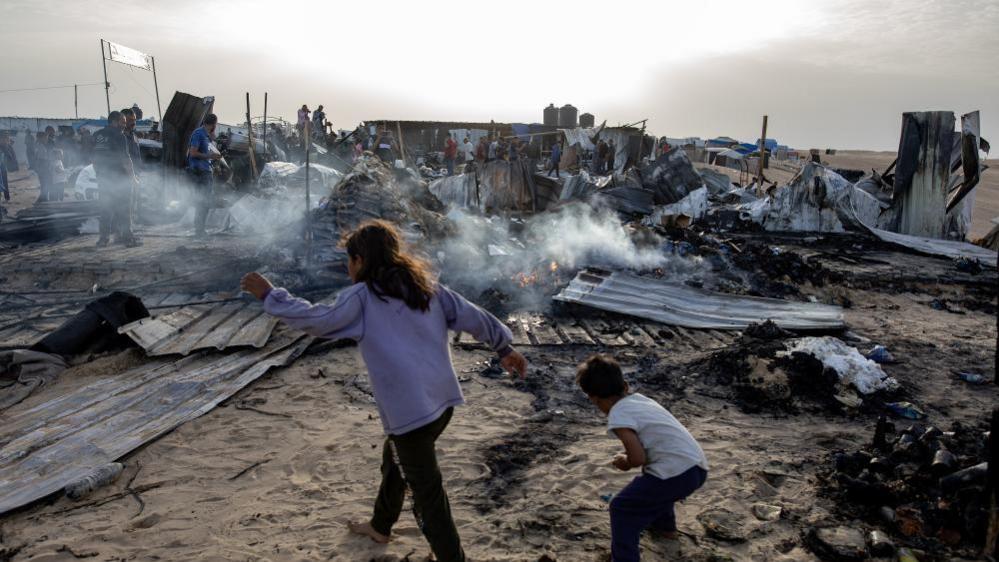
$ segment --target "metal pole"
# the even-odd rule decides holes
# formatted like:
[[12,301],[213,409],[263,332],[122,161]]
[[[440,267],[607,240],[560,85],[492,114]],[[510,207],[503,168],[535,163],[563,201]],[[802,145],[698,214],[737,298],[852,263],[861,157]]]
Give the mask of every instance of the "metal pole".
[[269,93],[265,92],[264,104],[263,123],[263,132],[262,139],[263,141],[265,154],[269,154],[268,146],[266,141],[267,131],[267,114],[268,98],[268,94]]
[[78,87],[75,83],[74,86],[74,100],[75,116],[78,120],[79,117],[78,106]]
[[306,204],[305,213],[305,224],[304,239],[306,243],[306,262],[307,268],[311,263],[311,218],[310,214],[311,204],[310,181],[310,159],[311,137],[311,122],[307,121],[302,129],[305,134],[305,139],[303,139],[303,145],[305,148],[305,200]]
[[154,85],[156,97],[160,126],[162,129],[162,114],[159,95],[155,61],[155,57],[150,57],[152,62],[152,68],[154,80]]
[[257,179],[257,171],[255,159],[255,151],[253,139],[249,91],[246,94],[246,119],[247,131],[248,153],[248,157],[251,170],[251,176],[254,180]]
[[109,92],[109,83],[107,78],[106,65],[106,60],[104,48],[104,41],[102,38],[100,41],[101,46],[101,50],[102,64],[104,75],[104,82],[106,94],[107,114],[109,115],[111,111],[110,109]]

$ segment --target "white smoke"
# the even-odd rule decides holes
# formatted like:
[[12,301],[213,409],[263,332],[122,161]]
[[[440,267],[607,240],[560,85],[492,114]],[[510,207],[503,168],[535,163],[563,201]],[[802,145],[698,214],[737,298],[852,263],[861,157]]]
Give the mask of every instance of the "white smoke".
[[578,270],[587,267],[652,271],[675,280],[696,278],[710,270],[700,258],[681,258],[671,253],[665,239],[646,229],[634,231],[622,222],[615,211],[578,202],[524,220],[477,216],[453,209],[448,215],[457,233],[437,248],[436,256],[441,268],[443,281],[467,292],[471,298],[489,289],[495,289],[508,294],[514,305],[539,310],[548,307],[551,295],[567,283]]

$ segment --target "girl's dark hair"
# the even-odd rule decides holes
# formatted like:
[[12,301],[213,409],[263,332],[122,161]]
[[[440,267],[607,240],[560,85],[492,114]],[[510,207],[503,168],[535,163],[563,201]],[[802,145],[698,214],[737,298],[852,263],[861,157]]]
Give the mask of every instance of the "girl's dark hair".
[[367,221],[345,236],[341,243],[350,257],[361,257],[362,265],[356,280],[365,283],[375,296],[383,300],[387,297],[401,299],[410,309],[427,311],[434,292],[436,283],[430,266],[426,261],[407,252],[398,230],[391,223],[380,220]]

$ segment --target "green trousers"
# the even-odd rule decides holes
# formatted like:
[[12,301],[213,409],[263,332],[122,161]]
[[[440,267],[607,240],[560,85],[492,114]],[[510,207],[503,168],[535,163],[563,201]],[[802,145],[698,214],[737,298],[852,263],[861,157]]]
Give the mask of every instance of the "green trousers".
[[417,523],[430,545],[439,562],[463,562],[465,557],[451,513],[435,451],[435,443],[448,424],[453,414],[453,408],[448,408],[437,420],[407,433],[387,437],[383,448],[382,479],[371,523],[372,527],[381,534],[388,535],[401,514],[407,485],[413,494],[413,510]]

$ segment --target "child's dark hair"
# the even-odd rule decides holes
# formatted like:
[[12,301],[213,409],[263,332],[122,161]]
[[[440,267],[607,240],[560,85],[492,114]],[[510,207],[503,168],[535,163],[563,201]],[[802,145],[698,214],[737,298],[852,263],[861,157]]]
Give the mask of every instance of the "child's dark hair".
[[585,360],[577,369],[576,382],[586,394],[600,398],[608,398],[625,394],[626,390],[626,385],[620,365],[613,357],[601,354],[594,354]]
[[341,243],[350,257],[360,257],[363,261],[356,280],[365,282],[375,296],[384,300],[386,296],[403,300],[410,309],[425,311],[429,309],[430,300],[435,291],[435,281],[429,264],[424,260],[407,253],[400,235],[395,226],[383,220],[373,220],[365,223],[345,236]]

